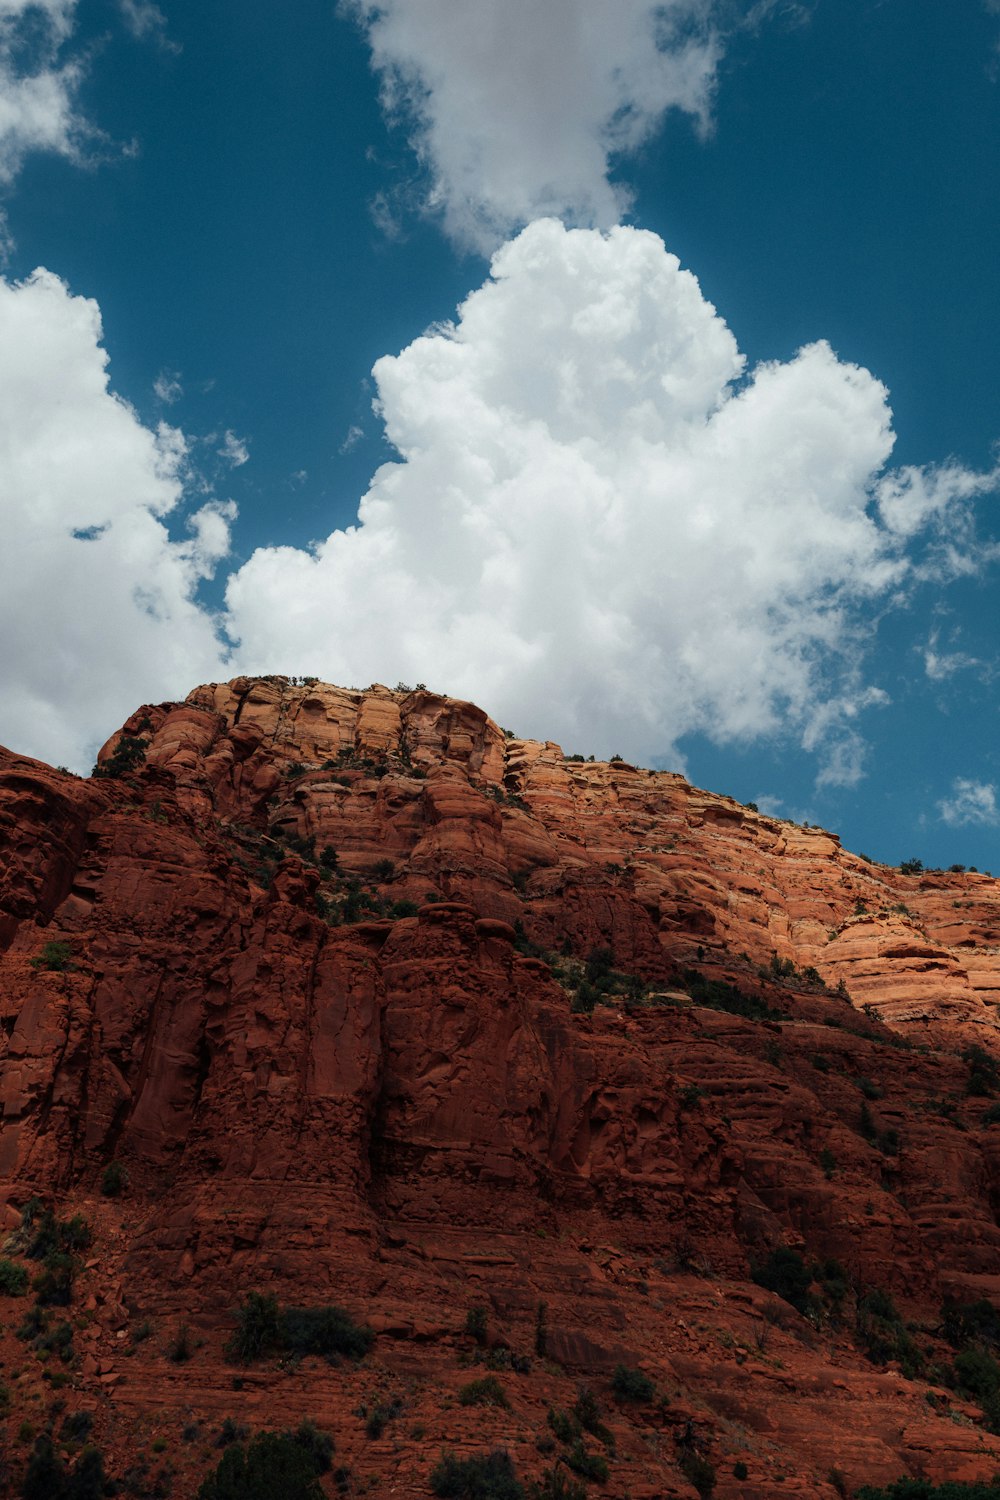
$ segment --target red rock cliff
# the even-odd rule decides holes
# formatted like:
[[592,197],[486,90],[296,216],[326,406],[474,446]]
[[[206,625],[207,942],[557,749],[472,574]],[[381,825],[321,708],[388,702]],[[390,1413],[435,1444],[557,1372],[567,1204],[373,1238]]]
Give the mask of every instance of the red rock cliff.
[[[581,1377],[598,1388],[617,1441],[606,1494],[693,1495],[691,1455],[715,1466],[719,1496],[811,1495],[907,1472],[975,1478],[1000,1469],[1000,1448],[968,1394],[939,1384],[950,1354],[939,1325],[942,1300],[1000,1297],[1000,1126],[988,1124],[990,1067],[974,1076],[969,1045],[1000,1055],[993,998],[1000,987],[998,882],[977,874],[906,876],[843,851],[832,835],[765,817],[662,772],[566,759],[557,745],[513,740],[475,707],[427,693],[358,692],[270,677],[197,688],[184,703],[144,707],[100,753],[105,775],[85,781],[0,751],[0,1198],[12,1230],[31,1196],[82,1211],[96,1224],[97,1246],[75,1292],[84,1309],[71,1385],[118,1464],[135,1444],[234,1414],[262,1426],[316,1417],[373,1493],[424,1493],[437,1450],[506,1443],[524,1475],[539,1474],[547,1407],[570,1405]],[[252,1289],[302,1303],[337,1300],[380,1331],[375,1353],[359,1368],[255,1366],[237,1399],[222,1351],[236,1300]],[[503,1348],[531,1353],[540,1303],[547,1308],[546,1360],[505,1378],[510,1410],[454,1406],[470,1349],[463,1318],[479,1302]],[[805,1318],[749,1278],[779,1246],[797,1249],[814,1269],[836,1258],[849,1285],[839,1301],[816,1280]],[[920,1380],[901,1373],[899,1347],[875,1362],[857,1335],[871,1288],[889,1292],[921,1331]],[[606,1384],[614,1365],[641,1366],[657,1384],[657,1405],[615,1404]],[[379,1443],[366,1439],[355,1409],[391,1392],[406,1412]],[[44,1370],[28,1369],[9,1408],[8,1431],[45,1408]],[[193,1447],[175,1460],[175,1495],[194,1494],[208,1458]],[[202,1340],[182,1371],[167,1359],[168,1333],[184,1320]],[[101,1197],[101,1173],[113,1159],[129,1173],[122,1200]]]

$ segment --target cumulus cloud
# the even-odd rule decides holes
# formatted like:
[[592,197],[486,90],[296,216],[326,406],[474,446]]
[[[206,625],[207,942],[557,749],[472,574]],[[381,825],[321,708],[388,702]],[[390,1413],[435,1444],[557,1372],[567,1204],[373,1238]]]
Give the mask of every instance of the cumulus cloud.
[[953,783],[951,796],[939,802],[938,807],[942,820],[952,826],[966,826],[970,825],[993,826],[1000,824],[1000,807],[997,802],[996,785],[963,778],[956,778]]
[[218,676],[223,658],[211,617],[196,601],[197,588],[227,552],[232,506],[210,501],[184,521],[184,487],[188,451],[182,434],[164,423],[153,432],[109,388],[98,307],[43,269],[20,284],[0,280],[0,459],[3,541],[0,551],[0,694],[3,741],[19,751],[80,767],[92,761],[95,746],[141,702],[186,693],[195,679]]
[[10,187],[29,151],[44,150],[76,159],[84,140],[94,133],[77,110],[77,94],[83,73],[79,61],[61,61],[61,48],[72,32],[77,0],[0,0],[0,188]]
[[421,680],[476,699],[520,732],[558,737],[569,747],[649,758],[673,755],[682,736],[700,730],[721,741],[770,735],[791,727],[821,759],[821,780],[851,783],[861,774],[863,751],[857,715],[885,698],[860,678],[866,605],[899,599],[923,576],[922,554],[937,536],[964,534],[967,509],[982,483],[957,466],[930,476],[884,474],[893,441],[886,389],[867,371],[840,361],[825,342],[747,373],[734,337],[689,274],[652,234],[623,227],[604,233],[536,221],[494,257],[491,277],[461,307],[456,324],[436,328],[375,367],[378,409],[399,459],[380,468],[360,506],[359,522],[307,550],[279,546],[258,550],[228,582],[229,621],[245,669],[309,672],[346,682]]
[[[671,107],[687,112],[703,130],[708,125],[719,47],[712,23],[714,0],[509,0],[471,0],[461,5],[445,0],[342,0],[342,7],[365,27],[388,114],[409,126],[412,143],[430,177],[429,206],[441,214],[448,233],[466,246],[490,250],[512,230],[541,215],[557,215],[579,224],[612,226],[629,204],[628,190],[612,179],[615,162],[647,141]],[[394,222],[384,199],[378,207],[383,222]]]

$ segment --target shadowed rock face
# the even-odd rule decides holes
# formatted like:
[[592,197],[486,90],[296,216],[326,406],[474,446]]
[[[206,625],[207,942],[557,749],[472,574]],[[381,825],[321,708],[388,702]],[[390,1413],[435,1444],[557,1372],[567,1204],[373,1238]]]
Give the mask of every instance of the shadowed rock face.
[[[692,1448],[716,1462],[719,1495],[757,1496],[834,1494],[831,1467],[858,1484],[924,1468],[933,1477],[980,1477],[1000,1468],[1000,1446],[969,1401],[866,1361],[854,1338],[856,1295],[882,1287],[923,1323],[929,1359],[950,1357],[936,1330],[943,1298],[1000,1297],[1000,1131],[961,1051],[973,1043],[1000,1057],[994,1003],[1000,980],[1000,886],[985,875],[906,875],[842,851],[833,835],[764,817],[665,773],[566,759],[558,746],[511,739],[477,708],[428,693],[358,692],[270,677],[197,688],[184,703],[143,707],[100,752],[106,775],[85,781],[0,750],[0,1196],[10,1226],[33,1193],[89,1215],[98,1245],[77,1286],[91,1319],[73,1397],[95,1406],[108,1452],[126,1454],[149,1410],[168,1428],[186,1411],[214,1421],[234,1410],[222,1348],[236,1299],[255,1288],[301,1303],[336,1300],[380,1331],[375,1353],[360,1370],[258,1368],[244,1379],[243,1419],[271,1426],[315,1415],[373,1481],[419,1490],[442,1442],[461,1452],[503,1440],[531,1476],[548,1405],[571,1405],[581,1373],[601,1387],[618,1444],[610,1494],[693,1495],[682,1468]],[[466,1309],[487,1304],[494,1336],[530,1354],[544,1302],[548,1364],[508,1377],[511,1412],[454,1408]],[[840,1262],[853,1284],[843,1308],[806,1320],[747,1277],[779,1245]],[[147,1317],[166,1329],[186,1319],[205,1341],[182,1376],[154,1339],[124,1361],[119,1333]],[[404,1382],[409,1406],[394,1443],[367,1444],[353,1409]],[[647,1370],[663,1398],[655,1408],[613,1408],[605,1379],[621,1361]],[[586,959],[635,978],[589,1015],[570,1010]],[[101,1172],[113,1158],[129,1172],[125,1198],[100,1197]],[[708,1006],[692,970],[749,1002]],[[195,1453],[180,1461],[174,1494],[195,1494]],[[48,943],[68,944],[68,967],[35,966]],[[124,749],[143,739],[132,770]]]

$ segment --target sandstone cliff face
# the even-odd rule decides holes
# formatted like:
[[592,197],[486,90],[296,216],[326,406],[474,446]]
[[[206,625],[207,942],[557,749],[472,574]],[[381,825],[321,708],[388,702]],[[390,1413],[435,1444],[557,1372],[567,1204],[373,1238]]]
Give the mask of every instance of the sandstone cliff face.
[[[566,759],[556,745],[513,740],[474,706],[432,695],[241,679],[138,711],[100,754],[111,775],[85,781],[0,751],[0,1200],[12,1229],[31,1195],[87,1213],[97,1228],[96,1250],[77,1282],[86,1317],[71,1383],[111,1454],[231,1414],[267,1426],[316,1417],[373,1493],[421,1493],[442,1443],[460,1452],[503,1441],[525,1474],[538,1474],[547,1407],[570,1404],[581,1376],[601,1390],[617,1440],[609,1495],[693,1495],[684,1455],[696,1450],[715,1464],[719,1496],[830,1495],[833,1468],[857,1484],[924,1470],[933,1477],[979,1477],[1000,1468],[1000,1444],[963,1396],[866,1360],[853,1334],[855,1299],[882,1287],[920,1324],[929,1360],[948,1358],[937,1328],[943,1298],[1000,1297],[1000,1126],[984,1121],[991,1100],[970,1091],[969,1044],[1000,1055],[994,1004],[1000,985],[1000,884],[982,875],[904,875],[845,852],[831,835],[761,816],[664,773]],[[376,1352],[359,1368],[255,1366],[236,1397],[222,1350],[237,1299],[255,1288],[298,1302],[338,1301],[379,1330]],[[456,1408],[467,1308],[487,1304],[496,1337],[530,1354],[540,1304],[547,1306],[547,1361],[506,1379],[511,1411]],[[842,1264],[853,1286],[843,1315],[803,1318],[748,1277],[781,1244]],[[636,982],[589,1014],[571,1009],[570,992],[595,949]],[[615,1408],[606,1379],[617,1363],[644,1367],[662,1398],[654,1408]],[[399,1393],[406,1412],[382,1441],[367,1441],[355,1410]],[[743,1015],[692,1000],[692,971],[753,998]],[[26,1370],[7,1428],[44,1406],[40,1370]],[[185,1320],[203,1341],[182,1371],[165,1357],[169,1335]],[[196,1448],[176,1459],[175,1495],[194,1494],[208,1459]],[[124,1163],[130,1188],[120,1201],[99,1195],[108,1161]],[[6,1298],[5,1362],[27,1362],[8,1332],[20,1308]],[[46,943],[68,944],[68,967],[36,966]],[[138,1343],[129,1332],[148,1320],[157,1336]]]

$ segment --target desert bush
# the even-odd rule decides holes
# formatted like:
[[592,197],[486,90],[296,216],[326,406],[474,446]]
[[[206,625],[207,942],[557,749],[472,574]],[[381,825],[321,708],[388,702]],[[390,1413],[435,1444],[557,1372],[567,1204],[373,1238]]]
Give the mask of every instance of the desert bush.
[[365,1325],[357,1324],[345,1310],[332,1304],[313,1307],[289,1307],[280,1314],[280,1346],[293,1353],[322,1355],[330,1359],[342,1356],[357,1360],[366,1355],[374,1340],[374,1332]]
[[581,1436],[581,1426],[576,1416],[561,1409],[550,1408],[547,1415],[547,1422],[559,1442],[568,1445],[576,1441]]
[[544,1470],[540,1480],[531,1484],[529,1491],[530,1500],[586,1500],[587,1492],[584,1484],[570,1477],[563,1468],[557,1465]]
[[58,972],[64,972],[70,970],[74,967],[72,963],[73,952],[71,944],[64,940],[49,940],[43,946],[41,952],[30,960],[31,966],[36,969]]
[[864,1486],[856,1492],[856,1500],[1000,1500],[1000,1474],[991,1481],[971,1482],[947,1481],[940,1485],[933,1485],[930,1481],[905,1477],[885,1487]]
[[687,1446],[678,1457],[678,1467],[704,1500],[713,1494],[716,1483],[716,1471],[708,1459],[693,1448]]
[[118,1197],[128,1184],[128,1175],[121,1163],[117,1161],[112,1161],[106,1166],[102,1175],[101,1184],[102,1195],[111,1198]]
[[653,1398],[654,1392],[653,1382],[640,1369],[619,1364],[615,1368],[612,1379],[612,1390],[619,1400],[641,1404],[649,1403]]
[[465,1317],[464,1331],[475,1340],[477,1344],[481,1346],[485,1345],[488,1335],[488,1311],[483,1305],[476,1305],[469,1309]]
[[563,1455],[563,1461],[576,1473],[586,1480],[603,1484],[607,1480],[609,1472],[608,1465],[604,1458],[598,1454],[591,1453],[585,1448],[582,1438],[578,1438]]
[[1000,1085],[1000,1066],[995,1058],[978,1045],[974,1044],[963,1049],[962,1058],[969,1070],[965,1088],[966,1093],[971,1096],[986,1097],[996,1094]]
[[445,1453],[430,1474],[430,1484],[434,1494],[447,1500],[524,1500],[525,1491],[517,1477],[509,1453],[499,1448],[488,1454],[476,1455],[461,1461]]
[[0,1294],[10,1296],[22,1296],[26,1290],[28,1283],[28,1269],[18,1262],[5,1257],[0,1256]]
[[495,1375],[489,1375],[469,1382],[462,1386],[458,1393],[459,1403],[464,1406],[484,1405],[508,1408],[509,1404],[503,1386]]
[[601,1409],[595,1394],[590,1387],[584,1385],[579,1388],[577,1398],[573,1408],[573,1415],[583,1430],[598,1438],[610,1452],[614,1450],[614,1436],[601,1420]]
[[229,1358],[241,1363],[247,1364],[269,1352],[280,1344],[279,1325],[280,1312],[277,1297],[250,1291],[237,1312],[237,1328],[225,1346],[225,1352]]
[[910,1380],[922,1373],[925,1362],[924,1355],[906,1328],[892,1298],[885,1292],[877,1288],[871,1290],[859,1299],[856,1317],[856,1332],[858,1341],[872,1363],[881,1364],[894,1360],[899,1363],[903,1374]]
[[751,1275],[754,1282],[778,1296],[804,1314],[810,1307],[809,1288],[812,1282],[812,1274],[800,1254],[789,1247],[782,1246],[772,1251],[765,1262],[751,1267]]
[[317,1476],[319,1471],[316,1459],[293,1435],[264,1432],[256,1435],[246,1448],[239,1442],[228,1447],[215,1470],[206,1477],[198,1491],[198,1500],[325,1500]]
[[65,1252],[53,1251],[46,1257],[42,1270],[36,1275],[31,1284],[39,1306],[68,1306],[72,1299],[72,1288],[76,1265],[73,1257]]
[[1000,1346],[1000,1313],[987,1299],[981,1299],[973,1303],[961,1304],[951,1300],[946,1301],[941,1307],[942,1332],[945,1338],[957,1349],[973,1341]]

